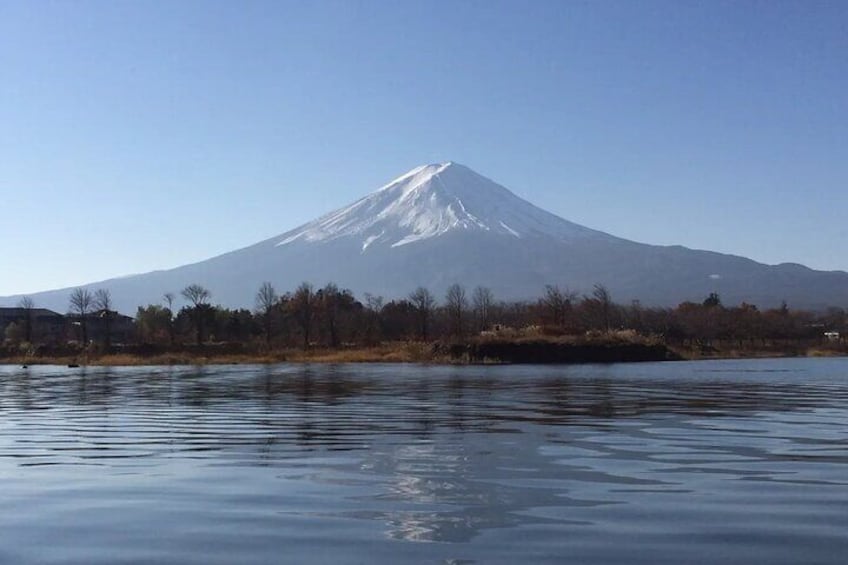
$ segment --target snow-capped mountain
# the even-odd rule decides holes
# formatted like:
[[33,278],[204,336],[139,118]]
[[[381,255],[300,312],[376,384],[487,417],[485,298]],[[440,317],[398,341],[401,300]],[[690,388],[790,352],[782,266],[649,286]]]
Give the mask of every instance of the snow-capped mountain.
[[417,167],[374,192],[349,206],[335,211],[286,234],[277,245],[284,245],[295,242],[324,242],[346,237],[361,239],[363,252],[372,246],[384,246],[397,247],[444,235],[457,230],[478,231],[515,237],[547,235],[564,241],[586,238],[607,238],[611,236],[572,223],[547,212],[517,197],[507,189],[457,163],[448,162]]
[[[672,246],[655,246],[633,242],[575,224],[532,205],[498,184],[455,162],[417,167],[356,202],[278,236],[208,260],[178,268],[92,283],[91,288],[109,288],[120,311],[133,314],[137,306],[160,302],[165,291],[177,293],[188,284],[197,283],[209,288],[215,302],[234,307],[250,307],[260,283],[268,280],[283,292],[307,280],[319,286],[331,281],[360,295],[366,292],[390,298],[404,297],[417,286],[426,286],[438,297],[455,281],[469,288],[484,284],[502,299],[536,299],[549,283],[588,293],[596,282],[608,286],[617,302],[638,300],[647,305],[674,305],[685,300],[700,301],[711,292],[718,292],[727,305],[744,301],[762,306],[774,306],[785,300],[792,306],[814,308],[848,304],[848,273],[815,271],[797,264],[765,265],[741,257]],[[37,305],[60,311],[66,310],[70,288],[32,295]],[[0,298],[0,305],[14,304],[19,297]]]

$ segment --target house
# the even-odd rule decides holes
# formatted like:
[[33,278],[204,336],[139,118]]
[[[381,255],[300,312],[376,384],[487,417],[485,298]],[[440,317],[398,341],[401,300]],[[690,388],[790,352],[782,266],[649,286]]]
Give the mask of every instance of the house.
[[[88,313],[85,317],[87,339],[91,342],[104,343],[108,342],[112,344],[132,342],[135,337],[135,322],[133,318],[121,314],[115,311],[103,309]],[[79,315],[68,314],[67,319],[73,329],[68,333],[68,337],[78,341],[82,339],[80,327],[81,319]]]
[[62,314],[42,308],[0,307],[0,343],[6,336],[6,332],[10,325],[15,324],[20,340],[26,340],[27,325],[31,323],[29,341],[48,342],[56,342],[61,341],[64,335],[66,320]]
[[[18,341],[26,341],[28,319],[30,331],[29,341],[37,343],[63,343],[69,340],[82,340],[80,316],[72,314],[64,315],[42,308],[0,308],[0,344],[8,337]],[[134,319],[111,310],[99,310],[85,315],[87,337],[90,342],[128,343],[135,339],[135,324]],[[7,335],[7,329],[14,323],[14,337]]]

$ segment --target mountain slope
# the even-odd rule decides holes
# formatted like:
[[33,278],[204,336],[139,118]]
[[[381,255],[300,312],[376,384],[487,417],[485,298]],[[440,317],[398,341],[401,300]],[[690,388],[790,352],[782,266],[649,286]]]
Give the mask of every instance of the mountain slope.
[[[848,273],[815,271],[799,265],[768,266],[745,258],[672,246],[653,246],[629,241],[575,224],[537,207],[468,168],[452,162],[418,167],[363,198],[295,229],[246,248],[183,267],[95,283],[89,286],[110,288],[119,310],[132,314],[138,305],[160,302],[163,292],[177,292],[188,284],[197,283],[211,289],[214,301],[230,306],[251,307],[254,295],[262,281],[270,281],[280,290],[290,290],[305,279],[319,285],[332,281],[359,294],[369,292],[391,298],[402,297],[421,284],[440,296],[451,283],[489,286],[500,299],[538,298],[546,284],[556,284],[587,293],[595,282],[607,285],[619,303],[637,299],[648,305],[674,305],[684,300],[701,300],[712,291],[719,292],[726,304],[745,301],[767,307],[785,300],[793,306],[814,308],[848,304]],[[69,289],[34,294],[36,304],[61,311],[67,308]],[[13,304],[17,297],[0,299],[0,304]]]

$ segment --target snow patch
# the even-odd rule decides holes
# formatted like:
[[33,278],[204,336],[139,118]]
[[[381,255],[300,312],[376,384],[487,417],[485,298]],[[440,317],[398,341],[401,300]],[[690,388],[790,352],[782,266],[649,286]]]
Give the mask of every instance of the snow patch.
[[505,223],[502,221],[500,221],[500,225],[505,229],[511,234],[517,238],[520,238],[521,236],[518,232],[514,230]]
[[381,231],[379,234],[370,236],[365,239],[362,245],[362,252],[364,253],[369,246],[375,241],[384,235],[384,231]]

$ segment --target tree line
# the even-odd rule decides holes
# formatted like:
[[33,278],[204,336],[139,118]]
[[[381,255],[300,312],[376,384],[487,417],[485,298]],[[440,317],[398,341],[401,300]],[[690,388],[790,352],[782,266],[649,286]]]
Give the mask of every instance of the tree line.
[[575,335],[624,329],[689,346],[710,346],[718,342],[755,346],[771,341],[795,341],[820,339],[824,331],[845,328],[848,318],[844,309],[834,308],[822,313],[791,309],[785,304],[777,308],[762,310],[747,303],[726,307],[714,292],[701,302],[685,302],[673,308],[646,307],[635,301],[625,305],[615,302],[608,288],[598,283],[587,296],[556,285],[547,285],[538,300],[518,301],[497,300],[491,289],[480,285],[470,290],[459,284],[452,284],[440,299],[425,287],[417,287],[404,298],[389,300],[366,293],[361,301],[349,290],[330,283],[320,288],[304,282],[291,292],[278,292],[271,283],[264,282],[256,292],[254,309],[231,309],[211,305],[211,291],[199,285],[189,285],[181,293],[187,304],[174,313],[172,294],[164,295],[162,303],[140,307],[136,314],[139,340],[148,343],[162,343],[218,341],[250,342],[265,347],[312,347],[369,346],[388,341],[413,340],[419,341],[458,340],[483,333],[495,334],[520,329],[551,335]]
[[[417,287],[404,298],[389,300],[366,293],[361,301],[349,290],[330,283],[318,288],[306,281],[290,292],[280,292],[267,281],[256,290],[253,309],[232,309],[213,304],[211,291],[198,284],[188,285],[178,293],[184,304],[177,309],[178,294],[164,293],[160,303],[138,307],[135,317],[135,342],[176,347],[187,343],[236,342],[264,349],[359,346],[371,346],[384,342],[408,340],[423,341],[460,340],[483,333],[504,335],[517,330],[548,335],[579,335],[625,329],[663,339],[668,343],[699,347],[728,343],[754,347],[772,342],[787,342],[820,339],[826,330],[844,331],[848,324],[845,310],[836,307],[820,314],[782,307],[762,310],[751,304],[725,306],[715,292],[700,302],[685,302],[673,308],[646,307],[635,301],[623,305],[615,302],[608,288],[598,283],[589,294],[581,294],[557,285],[546,286],[538,299],[523,301],[497,300],[491,289],[480,285],[468,291],[462,284],[452,284],[440,299],[425,287]],[[78,288],[70,294],[68,313],[82,344],[89,344],[89,327],[95,312],[100,343],[111,347],[110,323],[117,317],[109,291]],[[6,341],[38,343],[32,316],[6,328]],[[36,305],[26,297],[18,306],[31,313]]]

